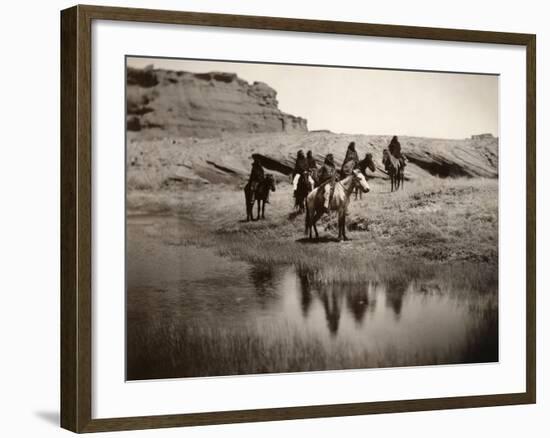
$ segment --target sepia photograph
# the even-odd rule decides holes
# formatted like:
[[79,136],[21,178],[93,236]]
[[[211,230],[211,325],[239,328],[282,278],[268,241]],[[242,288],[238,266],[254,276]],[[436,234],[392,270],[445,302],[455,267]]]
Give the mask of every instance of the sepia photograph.
[[126,380],[135,380],[431,366],[499,362],[499,76],[489,74],[381,69],[347,66],[284,64],[126,56],[126,115]]

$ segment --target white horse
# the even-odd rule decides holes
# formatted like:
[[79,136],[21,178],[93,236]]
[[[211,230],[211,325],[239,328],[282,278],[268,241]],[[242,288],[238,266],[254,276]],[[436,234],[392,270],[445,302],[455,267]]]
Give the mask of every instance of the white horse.
[[[335,183],[334,192],[328,210],[338,211],[338,228],[339,226],[338,240],[347,240],[345,222],[347,210],[351,194],[357,186],[366,194],[370,189],[365,177],[358,169],[354,169],[351,175]],[[307,196],[306,201],[305,232],[312,240],[312,228],[315,232],[316,238],[320,237],[316,227],[316,223],[325,212],[324,203],[325,199],[324,194],[324,190],[330,190],[330,186],[328,183],[315,189]]]

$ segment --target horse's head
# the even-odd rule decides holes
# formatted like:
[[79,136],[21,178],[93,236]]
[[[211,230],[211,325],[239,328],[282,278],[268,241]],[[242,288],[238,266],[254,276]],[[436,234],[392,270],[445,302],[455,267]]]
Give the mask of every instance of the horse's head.
[[266,183],[269,190],[274,191],[276,190],[275,180],[273,176],[273,175],[268,173],[265,177],[266,179]]
[[355,185],[360,187],[363,192],[366,193],[370,191],[370,188],[368,183],[364,175],[358,169],[354,169],[352,173],[353,181]]
[[300,177],[298,183],[298,189],[305,190],[308,192],[311,191],[312,187],[312,172],[309,170],[305,170],[301,172]]
[[368,168],[373,172],[375,172],[376,168],[373,160],[373,156],[372,153],[367,153],[365,156],[365,161]]

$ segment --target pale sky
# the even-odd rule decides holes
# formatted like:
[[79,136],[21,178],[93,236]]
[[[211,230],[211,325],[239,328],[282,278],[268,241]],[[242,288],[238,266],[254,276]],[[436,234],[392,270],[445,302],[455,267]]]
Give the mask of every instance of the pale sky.
[[256,81],[264,82],[276,90],[280,109],[287,113],[307,118],[309,130],[327,129],[337,133],[383,135],[404,135],[443,138],[466,138],[473,134],[488,133],[498,136],[498,76],[469,74],[399,71],[356,68],[343,68],[205,61],[150,58],[128,58],[128,65],[134,67],[144,67],[152,64],[156,68],[194,72],[222,71],[235,73],[249,83]]

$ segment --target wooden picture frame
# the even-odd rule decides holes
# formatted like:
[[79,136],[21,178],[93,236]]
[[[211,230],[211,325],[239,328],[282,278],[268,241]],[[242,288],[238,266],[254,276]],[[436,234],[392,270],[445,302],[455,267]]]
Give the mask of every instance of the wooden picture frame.
[[[536,37],[530,34],[509,33],[311,20],[282,18],[87,6],[76,6],[61,12],[61,427],[76,432],[89,432],[296,419],[507,405],[536,403],[536,248],[535,244],[536,212],[536,159],[535,155],[536,125],[536,79],[535,75]],[[272,30],[461,42],[470,42],[524,46],[526,50],[526,121],[527,172],[526,301],[526,392],[519,393],[309,406],[186,414],[92,419],[92,258],[91,254],[92,242],[92,158],[91,154],[92,116],[91,72],[92,68],[91,29],[93,20],[106,20]]]

